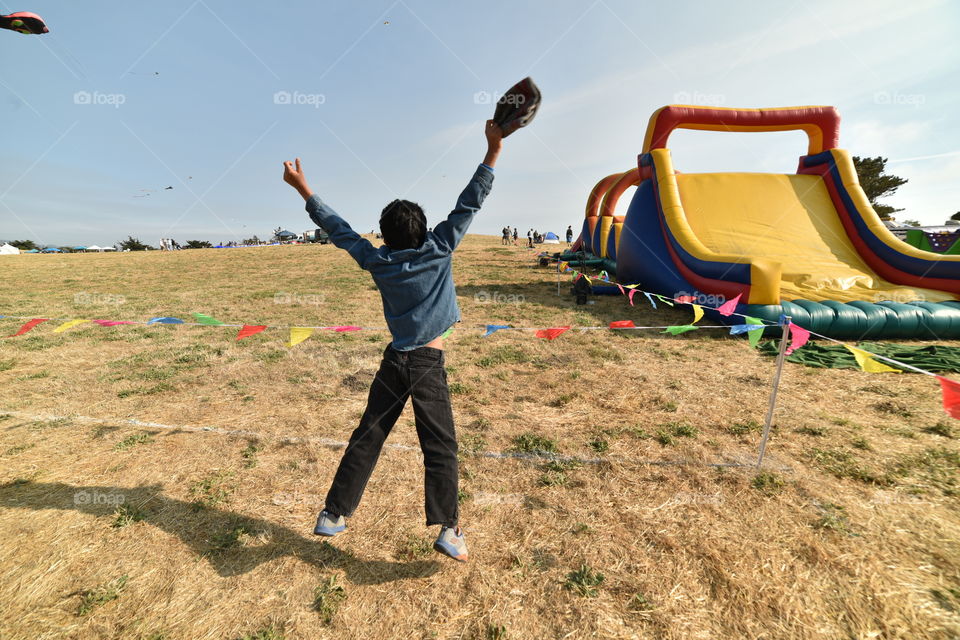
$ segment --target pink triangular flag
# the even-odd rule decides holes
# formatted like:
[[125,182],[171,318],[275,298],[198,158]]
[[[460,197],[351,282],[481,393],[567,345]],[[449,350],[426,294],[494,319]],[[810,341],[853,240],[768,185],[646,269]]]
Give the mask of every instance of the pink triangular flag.
[[717,310],[722,316],[729,316],[734,313],[742,295],[743,294],[738,294],[735,298],[729,300],[720,306]]
[[340,332],[358,331],[362,329],[362,327],[349,325],[345,325],[341,326],[336,326],[326,327],[326,329],[335,331]]
[[789,355],[806,344],[810,337],[810,331],[806,330],[791,322],[790,321],[789,326],[791,342],[785,351],[786,355]]
[[630,288],[628,295],[630,305],[632,306],[634,305],[633,300],[633,295],[637,293],[637,289]]
[[134,324],[139,324],[132,321],[113,321],[100,319],[96,319],[91,321],[92,322],[105,327]]

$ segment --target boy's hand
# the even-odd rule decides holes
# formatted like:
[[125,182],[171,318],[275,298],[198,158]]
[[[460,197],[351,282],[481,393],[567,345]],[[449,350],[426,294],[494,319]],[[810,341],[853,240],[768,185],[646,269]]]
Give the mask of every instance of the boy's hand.
[[503,133],[499,125],[492,119],[486,121],[485,134],[488,144],[488,148],[501,148]]
[[301,162],[299,158],[295,158],[295,164],[288,161],[284,161],[284,172],[283,177],[284,181],[294,188],[307,200],[313,193],[307,182],[301,167]]
[[488,145],[488,149],[484,158],[483,163],[493,169],[502,147],[502,139],[503,133],[500,127],[493,119],[486,121],[485,130],[485,135]]

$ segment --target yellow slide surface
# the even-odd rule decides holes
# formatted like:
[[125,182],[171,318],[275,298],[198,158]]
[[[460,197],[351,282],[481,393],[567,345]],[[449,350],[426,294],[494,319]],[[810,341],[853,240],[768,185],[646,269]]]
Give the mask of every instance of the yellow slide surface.
[[716,253],[769,258],[783,264],[780,287],[782,299],[833,300],[843,302],[893,300],[903,302],[920,299],[935,302],[955,299],[947,292],[899,286],[880,278],[860,257],[847,235],[820,176],[746,173],[712,173],[707,174],[680,174],[676,175],[681,201],[690,227],[701,242]]

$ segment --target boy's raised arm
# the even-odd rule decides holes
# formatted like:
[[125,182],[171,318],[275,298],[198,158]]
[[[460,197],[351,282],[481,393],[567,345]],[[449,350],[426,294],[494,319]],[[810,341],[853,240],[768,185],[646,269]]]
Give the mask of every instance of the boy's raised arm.
[[322,201],[310,188],[301,167],[301,160],[296,157],[295,164],[288,161],[284,163],[284,181],[291,185],[306,200],[306,209],[311,219],[328,233],[332,243],[339,248],[346,250],[358,263],[362,268],[366,268],[367,261],[377,252],[370,242],[359,235],[331,208]]
[[487,150],[482,163],[477,169],[473,177],[458,199],[455,207],[444,221],[438,224],[434,229],[434,235],[452,251],[457,247],[465,234],[474,216],[479,210],[485,198],[492,188],[493,170],[502,147],[502,130],[493,120],[487,120],[485,128],[485,134],[487,141]]

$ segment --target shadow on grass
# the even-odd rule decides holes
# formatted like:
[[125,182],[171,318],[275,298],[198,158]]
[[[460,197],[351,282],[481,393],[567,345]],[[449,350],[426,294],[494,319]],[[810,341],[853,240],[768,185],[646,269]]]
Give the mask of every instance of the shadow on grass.
[[[422,578],[436,574],[440,564],[435,561],[394,562],[377,560],[365,560],[314,537],[306,537],[290,529],[262,519],[243,515],[215,507],[198,507],[195,503],[170,498],[162,494],[162,484],[138,487],[90,486],[19,481],[0,485],[0,508],[41,510],[54,509],[71,510],[99,517],[115,515],[116,504],[96,504],[107,500],[114,502],[121,496],[125,507],[138,512],[138,519],[178,537],[198,555],[206,558],[220,576],[227,577],[249,572],[262,563],[284,556],[292,556],[322,569],[343,569],[349,582],[360,585],[380,584],[398,580]],[[239,544],[239,537],[247,534],[253,541],[250,545]]]

